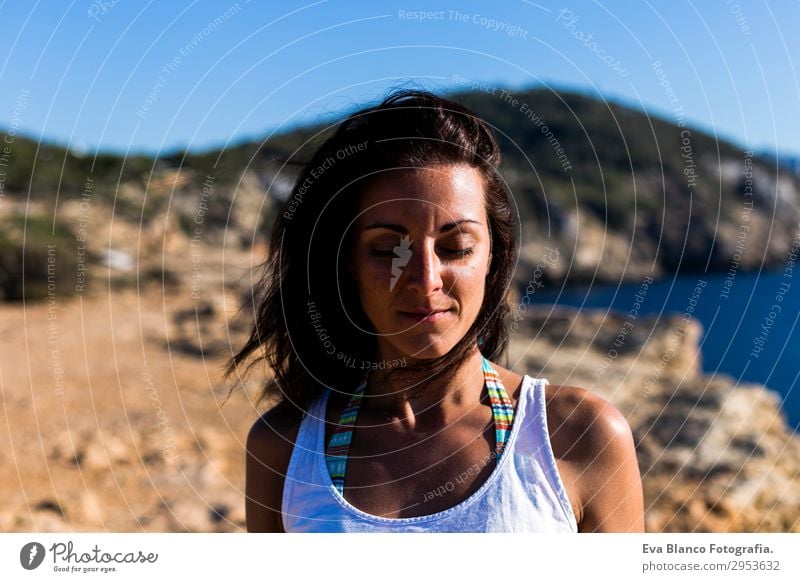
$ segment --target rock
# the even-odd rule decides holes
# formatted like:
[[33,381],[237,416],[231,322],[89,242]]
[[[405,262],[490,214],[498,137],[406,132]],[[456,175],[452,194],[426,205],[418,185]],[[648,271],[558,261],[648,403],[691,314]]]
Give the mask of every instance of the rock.
[[167,512],[171,524],[170,531],[198,532],[209,532],[214,530],[215,524],[209,513],[207,504],[201,499],[192,498],[191,496],[188,496],[166,501],[163,511]]
[[237,337],[241,336],[244,330],[239,326],[231,326],[228,319],[235,320],[235,312],[221,295],[212,299],[197,300],[192,306],[176,311],[173,316],[173,323],[169,336],[169,349],[177,350],[187,355],[203,358],[212,357],[231,352],[232,334]]
[[80,522],[84,524],[91,524],[101,526],[106,522],[107,517],[103,502],[99,493],[86,489],[81,496],[79,504],[76,504]]
[[[531,342],[522,334],[512,337],[509,360],[517,369],[549,379],[552,383],[585,386],[611,401],[626,416],[634,435],[645,494],[647,531],[684,532],[798,531],[800,524],[800,438],[787,426],[779,395],[759,385],[737,383],[725,375],[707,376],[700,371],[699,343],[703,330],[695,320],[683,326],[679,317],[641,318],[625,342],[629,344],[609,362],[608,347],[624,320],[619,314],[598,311],[537,307],[526,314]],[[641,332],[648,340],[635,336]]]
[[131,447],[121,438],[113,434],[103,435],[98,432],[89,439],[78,452],[76,457],[81,468],[92,471],[102,472],[120,464],[127,464],[135,457]]

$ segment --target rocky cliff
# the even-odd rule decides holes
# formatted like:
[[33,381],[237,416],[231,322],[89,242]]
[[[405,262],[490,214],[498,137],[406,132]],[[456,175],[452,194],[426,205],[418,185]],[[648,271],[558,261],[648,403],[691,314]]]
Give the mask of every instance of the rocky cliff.
[[724,375],[709,376],[701,373],[699,342],[703,330],[695,320],[685,320],[679,316],[639,319],[632,327],[625,314],[539,307],[530,311],[525,324],[511,342],[510,363],[532,375],[539,374],[554,383],[581,386],[596,392],[617,406],[626,417],[633,430],[645,493],[647,531],[690,532],[800,532],[800,437],[789,428],[780,407],[780,396],[760,385],[738,383]]

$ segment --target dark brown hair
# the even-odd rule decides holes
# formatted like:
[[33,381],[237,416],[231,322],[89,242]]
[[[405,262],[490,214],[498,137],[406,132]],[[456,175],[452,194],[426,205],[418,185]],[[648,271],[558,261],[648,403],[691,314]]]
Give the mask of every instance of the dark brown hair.
[[246,361],[266,361],[275,375],[264,388],[261,399],[288,401],[304,412],[326,386],[349,394],[370,372],[363,367],[377,356],[377,343],[372,326],[361,308],[357,287],[348,274],[343,253],[349,253],[359,194],[375,173],[400,168],[422,168],[463,163],[479,170],[485,181],[485,203],[491,239],[492,256],[482,305],[476,320],[462,339],[444,356],[392,372],[425,372],[431,377],[456,371],[477,344],[483,355],[492,360],[503,356],[508,343],[506,297],[513,273],[517,247],[513,201],[498,171],[501,150],[489,126],[464,106],[425,91],[403,90],[392,93],[378,105],[362,109],[348,116],[313,155],[300,174],[272,229],[270,251],[253,297],[259,297],[249,341],[227,362],[226,377]]

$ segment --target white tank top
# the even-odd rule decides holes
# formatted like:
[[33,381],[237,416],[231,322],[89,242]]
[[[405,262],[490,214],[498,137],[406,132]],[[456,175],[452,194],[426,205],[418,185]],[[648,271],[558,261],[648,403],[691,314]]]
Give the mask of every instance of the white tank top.
[[331,481],[324,455],[325,413],[329,390],[316,400],[302,420],[285,479],[282,501],[283,526],[286,532],[577,532],[577,523],[557,468],[548,433],[545,400],[546,379],[535,379],[525,375],[523,381],[510,433],[505,450],[488,478],[478,490],[457,505],[433,514],[404,518],[390,518],[371,515],[353,506],[340,494]]

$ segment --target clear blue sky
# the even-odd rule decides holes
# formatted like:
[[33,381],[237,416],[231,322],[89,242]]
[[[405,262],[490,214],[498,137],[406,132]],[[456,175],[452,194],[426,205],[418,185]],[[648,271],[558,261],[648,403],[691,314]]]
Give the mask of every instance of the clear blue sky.
[[[345,110],[380,97],[387,88],[410,80],[430,89],[452,88],[454,76],[514,88],[538,84],[587,92],[674,119],[674,109],[682,106],[687,122],[745,147],[800,154],[800,3],[727,1],[546,2],[424,1],[379,2],[330,0],[317,2],[80,0],[71,2],[46,0],[0,3],[0,125],[39,139],[59,141],[76,149],[155,152],[182,147],[198,149],[265,135],[270,131]],[[413,11],[436,11],[424,20],[413,19]],[[660,60],[661,78],[652,65]]]

